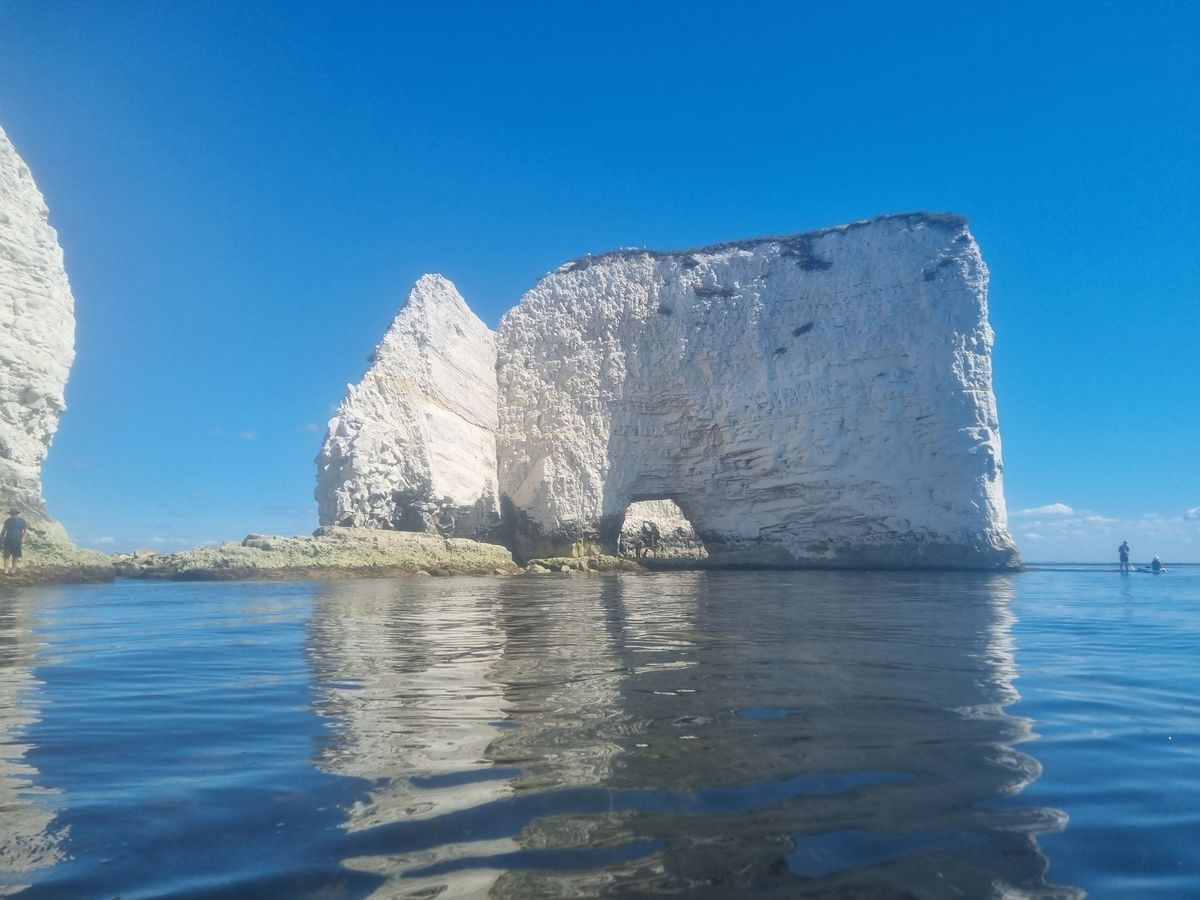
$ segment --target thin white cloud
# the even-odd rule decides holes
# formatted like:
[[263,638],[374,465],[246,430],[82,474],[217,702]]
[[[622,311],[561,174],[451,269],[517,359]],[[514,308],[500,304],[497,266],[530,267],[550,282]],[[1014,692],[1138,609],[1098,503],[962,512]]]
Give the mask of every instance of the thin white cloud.
[[1023,516],[1075,516],[1075,511],[1071,506],[1061,503],[1053,503],[1042,506],[1020,510],[1014,515]]
[[254,440],[258,434],[253,430],[244,430],[239,432],[240,437],[246,440]]
[[1063,504],[1048,505],[1020,512],[1013,525],[1019,542],[1025,544],[1026,558],[1056,559],[1107,560],[1116,555],[1115,547],[1122,540],[1128,540],[1133,547],[1135,558],[1153,553],[1180,561],[1195,559],[1194,547],[1200,536],[1200,507],[1167,516],[1160,513],[1146,512],[1127,517],[1114,517],[1091,510],[1075,510]]

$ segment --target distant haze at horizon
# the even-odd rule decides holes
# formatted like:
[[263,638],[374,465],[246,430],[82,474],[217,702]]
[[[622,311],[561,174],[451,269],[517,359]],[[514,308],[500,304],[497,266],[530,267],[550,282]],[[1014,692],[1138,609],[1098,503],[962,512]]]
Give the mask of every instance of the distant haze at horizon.
[[993,276],[989,311],[997,336],[994,363],[1011,527],[1025,560],[1115,561],[1117,544],[1129,540],[1135,560],[1200,561],[1200,372],[1194,347],[1200,328],[1200,123],[1199,8],[1176,1],[1133,12],[1115,5],[1018,3],[978,10],[936,1],[892,19],[863,4],[816,11],[772,3],[739,10],[701,3],[679,9],[615,3],[592,15],[542,3],[505,9],[478,2],[433,9],[364,3],[351,15],[320,2],[187,4],[0,2],[0,122],[34,173],[62,242],[76,300],[78,356],[67,389],[68,407],[43,474],[49,510],[83,547],[170,550],[262,532],[305,533],[316,527],[313,456],[346,384],[357,380],[413,281],[428,271],[446,275],[490,326],[544,273],[572,258],[624,246],[675,249],[770,234],[799,232],[898,211],[941,210],[966,214]]

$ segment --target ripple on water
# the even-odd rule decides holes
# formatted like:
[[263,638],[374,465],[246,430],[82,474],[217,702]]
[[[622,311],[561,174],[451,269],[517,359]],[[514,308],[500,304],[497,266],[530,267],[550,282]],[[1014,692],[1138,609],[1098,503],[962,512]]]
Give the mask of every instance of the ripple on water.
[[129,585],[27,592],[0,609],[0,843],[6,864],[23,845],[49,847],[14,877],[32,885],[26,896],[208,896],[223,890],[261,896],[490,896],[500,898],[673,894],[693,896],[1075,896],[1075,885],[1132,896],[1184,897],[1200,877],[1193,841],[1200,818],[1196,604],[1186,598],[1195,576],[1121,585],[1075,570],[1019,576],[819,573],[681,573],[642,578],[550,579],[435,579],[263,585]]
[[862,831],[850,829],[803,837],[796,840],[794,849],[787,857],[788,867],[793,874],[808,878],[816,878],[854,868],[874,866],[934,848],[943,851],[980,846],[988,841],[984,835],[958,830],[933,831],[910,834],[870,834]]
[[798,714],[799,710],[777,707],[751,707],[735,711],[741,718],[766,720],[786,718]]

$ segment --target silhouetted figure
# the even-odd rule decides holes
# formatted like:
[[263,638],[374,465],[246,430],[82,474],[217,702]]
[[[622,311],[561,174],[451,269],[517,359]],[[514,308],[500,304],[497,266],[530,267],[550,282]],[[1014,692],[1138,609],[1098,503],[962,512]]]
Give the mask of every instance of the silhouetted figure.
[[1120,564],[1120,574],[1129,574],[1131,570],[1130,567],[1130,548],[1127,541],[1123,541],[1118,549]]
[[435,524],[435,527],[439,535],[444,538],[448,538],[453,536],[456,525],[456,521],[451,510],[447,507],[443,507],[439,510]]
[[27,530],[27,523],[19,514],[18,510],[12,510],[0,529],[0,544],[2,548],[4,569],[5,575],[11,576],[15,573],[16,563],[22,554],[22,546]]
[[1163,567],[1161,563],[1159,558],[1155,556],[1152,561],[1150,567],[1152,572],[1157,573],[1163,572]]
[[642,524],[636,544],[636,556],[643,557],[652,552],[656,555],[659,548],[661,535],[659,528],[655,523],[647,521]]

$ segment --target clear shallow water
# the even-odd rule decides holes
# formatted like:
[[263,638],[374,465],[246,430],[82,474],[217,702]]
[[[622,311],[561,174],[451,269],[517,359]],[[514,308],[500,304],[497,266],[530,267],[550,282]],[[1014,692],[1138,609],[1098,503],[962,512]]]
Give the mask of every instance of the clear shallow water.
[[124,584],[0,592],[0,890],[28,897],[564,897],[676,895],[703,897],[1193,897],[1200,882],[1200,570],[1122,577],[1099,568],[1058,566],[1013,576],[798,573],[681,574],[618,578],[423,579],[281,584]]

